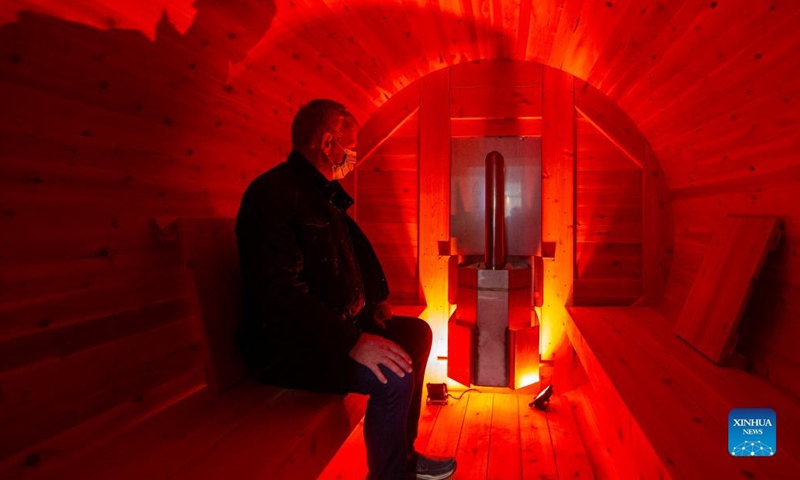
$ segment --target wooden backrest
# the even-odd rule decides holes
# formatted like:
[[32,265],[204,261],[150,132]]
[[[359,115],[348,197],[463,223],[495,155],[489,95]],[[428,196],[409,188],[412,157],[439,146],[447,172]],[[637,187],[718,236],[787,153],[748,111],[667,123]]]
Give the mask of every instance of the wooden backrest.
[[737,339],[738,325],[750,296],[754,282],[760,272],[768,253],[775,248],[780,237],[780,220],[774,217],[754,216],[727,216],[712,239],[705,257],[676,324],[675,333],[716,363],[721,363],[726,354],[731,353]]
[[235,342],[235,332],[242,314],[241,295],[242,288],[233,218],[181,218],[176,221],[178,244],[182,263],[189,271],[197,293],[195,305],[202,323],[206,345],[206,369],[209,386],[213,391],[219,393],[241,381],[247,374],[240,351]]

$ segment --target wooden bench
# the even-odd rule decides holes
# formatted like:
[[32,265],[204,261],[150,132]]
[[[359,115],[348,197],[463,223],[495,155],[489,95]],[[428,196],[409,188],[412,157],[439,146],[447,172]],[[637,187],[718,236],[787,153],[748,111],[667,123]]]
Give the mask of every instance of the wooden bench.
[[[800,402],[763,379],[736,368],[721,367],[711,362],[707,352],[688,343],[683,336],[676,335],[676,325],[653,309],[641,307],[568,307],[567,335],[589,383],[583,386],[604,444],[597,447],[606,449],[617,461],[615,466],[621,478],[798,478],[800,466]],[[773,408],[777,416],[777,453],[771,457],[733,458],[728,451],[728,414],[733,408]],[[708,274],[707,268],[716,268],[712,262],[705,262],[697,278],[721,286],[724,292],[732,288],[725,283],[741,281],[741,277],[727,272],[724,278]],[[732,241],[726,251],[714,252],[709,255],[729,256],[738,245]],[[696,290],[712,294],[715,290],[701,288]],[[715,344],[724,346],[727,342],[721,338]],[[742,299],[728,298],[733,304]],[[726,322],[738,322],[737,317]]]
[[207,387],[115,437],[108,442],[52,468],[43,465],[26,478],[137,479],[257,479],[270,478],[315,479],[365,414],[366,396],[328,394],[278,388],[247,377],[233,335],[240,310],[240,281],[233,219],[208,218],[204,219],[179,219],[161,232],[166,237],[177,238],[182,262],[187,268],[187,281],[193,282],[197,297],[198,328],[203,330],[206,367]]

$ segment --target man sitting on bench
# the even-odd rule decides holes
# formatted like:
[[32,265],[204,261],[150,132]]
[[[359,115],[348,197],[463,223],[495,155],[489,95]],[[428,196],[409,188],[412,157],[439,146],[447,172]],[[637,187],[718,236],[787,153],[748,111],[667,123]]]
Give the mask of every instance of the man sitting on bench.
[[345,211],[354,202],[337,181],[354,169],[358,124],[344,106],[331,100],[314,100],[298,110],[291,127],[293,150],[287,160],[256,178],[247,188],[238,213],[236,231],[244,290],[244,316],[237,338],[252,372],[264,382],[287,387],[332,392],[356,392],[369,395],[364,427],[369,479],[384,480],[426,479],[433,480],[448,478],[457,467],[454,458],[432,459],[415,452],[413,446],[416,437],[421,405],[423,379],[432,339],[430,327],[418,318],[392,316],[387,299],[389,290],[382,268],[366,236]]

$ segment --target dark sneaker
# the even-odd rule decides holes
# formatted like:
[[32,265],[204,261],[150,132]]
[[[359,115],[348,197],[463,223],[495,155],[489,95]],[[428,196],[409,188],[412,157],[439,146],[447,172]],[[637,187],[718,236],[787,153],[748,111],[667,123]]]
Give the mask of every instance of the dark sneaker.
[[409,461],[409,478],[419,480],[442,480],[451,476],[456,470],[456,462],[454,458],[448,457],[428,457],[415,452]]

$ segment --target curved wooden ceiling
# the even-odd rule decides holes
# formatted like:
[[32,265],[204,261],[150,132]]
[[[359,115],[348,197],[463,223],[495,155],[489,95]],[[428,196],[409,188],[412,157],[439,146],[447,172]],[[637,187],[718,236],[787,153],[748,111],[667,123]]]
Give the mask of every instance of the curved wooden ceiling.
[[[247,107],[254,123],[261,125],[284,151],[288,148],[287,126],[296,107],[314,97],[330,97],[348,103],[363,121],[392,95],[430,72],[465,61],[498,58],[534,61],[559,68],[588,81],[622,107],[645,133],[660,160],[672,189],[694,188],[698,184],[726,182],[731,179],[781,171],[796,157],[800,60],[799,3],[789,0],[632,0],[628,1],[576,0],[469,0],[447,1],[417,0],[254,0],[225,5],[216,0],[149,2],[134,9],[117,0],[98,0],[71,7],[50,7],[46,0],[26,0],[4,8],[0,21],[10,21],[12,10],[35,10],[103,28],[134,28],[154,39],[160,11],[181,35],[196,26],[215,31],[233,53],[228,82],[251,90]],[[214,15],[203,16],[204,9],[214,10]]]

